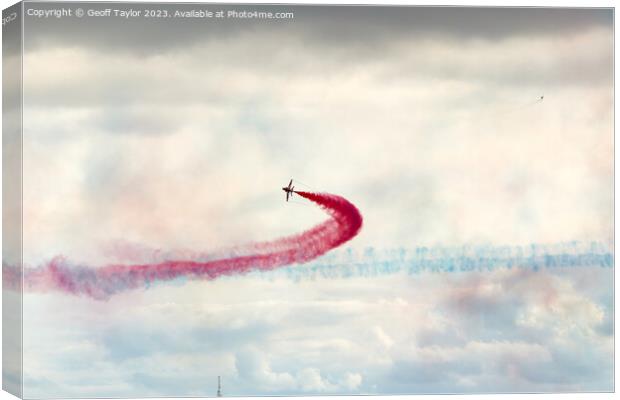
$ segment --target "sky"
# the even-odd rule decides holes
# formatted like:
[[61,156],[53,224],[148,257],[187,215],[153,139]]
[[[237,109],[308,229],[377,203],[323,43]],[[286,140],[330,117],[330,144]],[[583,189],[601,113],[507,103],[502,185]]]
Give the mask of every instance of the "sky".
[[[333,192],[356,204],[365,219],[361,232],[351,242],[308,265],[207,281],[176,280],[122,293],[104,302],[60,293],[24,294],[24,396],[31,397],[214,395],[221,374],[226,395],[561,392],[613,390],[613,267],[601,262],[551,268],[522,266],[409,272],[397,254],[413,254],[421,248],[490,247],[492,255],[546,245],[546,252],[572,253],[611,252],[613,217],[613,13],[604,9],[525,9],[272,6],[296,14],[293,20],[130,20],[119,18],[47,19],[26,17],[24,47],[24,264],[35,267],[61,254],[77,265],[93,267],[133,260],[115,250],[122,246],[145,263],[156,252],[213,251],[298,233],[326,219],[324,212],[301,199],[286,204],[281,188],[292,176],[301,190]],[[381,266],[378,273],[304,274],[298,271],[347,268],[358,265]],[[196,6],[167,6],[190,10]]]

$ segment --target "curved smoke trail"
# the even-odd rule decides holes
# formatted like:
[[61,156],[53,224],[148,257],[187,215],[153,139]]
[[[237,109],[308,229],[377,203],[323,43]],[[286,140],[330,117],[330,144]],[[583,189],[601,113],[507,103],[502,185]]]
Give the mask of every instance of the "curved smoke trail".
[[[295,263],[304,263],[314,259],[350,240],[361,230],[363,218],[357,208],[345,198],[333,194],[315,193],[299,191],[295,193],[317,204],[329,214],[330,218],[324,222],[299,234],[267,242],[253,244],[249,246],[253,253],[245,255],[207,261],[187,260],[171,260],[147,264],[113,264],[97,268],[78,266],[70,266],[64,257],[57,257],[41,267],[24,270],[24,291],[36,291],[40,292],[59,291],[76,295],[85,295],[95,299],[104,300],[121,291],[144,287],[153,282],[170,280],[180,277],[186,277],[192,279],[215,279],[224,275],[242,274],[254,270],[268,270]],[[4,286],[10,288],[19,288],[21,278],[19,268],[3,265],[3,278]]]

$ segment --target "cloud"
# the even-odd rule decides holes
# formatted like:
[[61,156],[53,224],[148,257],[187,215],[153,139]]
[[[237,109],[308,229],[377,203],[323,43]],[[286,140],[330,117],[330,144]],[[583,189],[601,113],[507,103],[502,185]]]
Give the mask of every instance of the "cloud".
[[[506,37],[518,35],[527,36],[569,35],[595,27],[611,27],[614,12],[610,9],[534,8],[486,8],[440,7],[325,6],[321,7],[309,6],[281,5],[269,7],[244,4],[243,10],[261,10],[295,12],[294,20],[246,20],[185,18],[181,19],[151,20],[147,18],[133,19],[130,23],[123,19],[98,18],[64,19],[26,17],[29,30],[27,45],[31,48],[52,47],[69,43],[75,46],[100,48],[113,52],[126,52],[143,55],[179,52],[183,48],[210,41],[224,41],[237,39],[239,33],[253,32],[259,35],[286,32],[288,36],[299,37],[303,42],[327,50],[343,45],[354,51],[367,54],[380,52],[383,43],[394,38],[424,37],[446,39],[457,38],[491,40],[501,40]],[[160,5],[159,9],[171,12],[181,9],[189,11],[198,8],[193,5]],[[207,7],[211,11],[220,10],[239,9],[239,6],[216,5]],[[143,10],[149,7],[134,3],[133,10]],[[44,9],[52,6],[37,5],[37,9]],[[87,29],[88,35],[80,34]]]
[[[292,177],[317,190],[342,194],[360,208],[366,225],[347,253],[317,261],[350,265],[358,255],[378,259],[390,250],[507,243],[511,246],[578,241],[611,243],[613,207],[612,10],[539,9],[287,7],[296,10],[295,21],[207,24],[202,21],[169,21],[165,26],[141,20],[131,24],[107,19],[30,20],[25,58],[24,161],[24,261],[34,266],[62,252],[75,264],[104,265],[111,259],[101,248],[112,240],[138,244],[140,258],[154,252],[216,252],[234,245],[286,235],[324,219],[316,209],[283,201],[279,188]],[[181,280],[125,293],[104,303],[60,295],[27,294],[24,298],[24,378],[27,397],[84,397],[200,396],[216,394],[217,376],[222,376],[224,395],[351,394],[613,390],[613,268],[578,267],[534,270],[510,269],[449,273],[391,274],[328,279],[316,274],[295,281],[285,271],[202,282]]]
[[295,380],[292,375],[286,372],[274,372],[269,365],[262,354],[255,350],[238,353],[236,357],[236,365],[240,378],[253,383],[259,386],[261,390],[269,392],[290,389],[294,386]]
[[[295,283],[279,278],[268,281],[250,276],[213,281],[163,285],[120,295],[106,303],[49,295],[27,295],[25,308],[39,316],[42,308],[67,311],[29,322],[25,330],[26,364],[31,366],[25,382],[31,396],[52,392],[60,395],[93,393],[105,379],[108,386],[102,393],[124,396],[143,394],[208,395],[215,393],[217,375],[223,376],[225,395],[275,394],[412,393],[607,391],[613,387],[613,336],[598,329],[610,311],[600,292],[609,295],[613,289],[600,284],[613,274],[609,269],[577,268],[537,272],[512,270],[459,274],[421,274],[413,277],[393,276],[373,279],[355,278],[336,282],[324,279]],[[50,383],[38,382],[37,376],[46,376]],[[73,357],[81,357],[89,362],[76,363]],[[88,388],[77,382],[90,382]]]
[[[495,97],[516,90],[532,90],[539,95],[541,90],[555,91],[572,86],[612,87],[612,40],[609,27],[593,27],[569,36],[508,37],[498,40],[451,39],[444,40],[422,37],[396,37],[385,43],[381,54],[357,56],[346,45],[327,52],[294,36],[278,37],[274,31],[259,35],[253,32],[242,32],[234,40],[208,41],[178,52],[151,55],[147,57],[135,54],[101,52],[92,47],[48,47],[27,51],[24,70],[28,105],[106,106],[109,125],[120,115],[138,107],[142,109],[142,120],[147,124],[162,117],[180,117],[177,113],[191,106],[201,106],[207,110],[230,109],[231,101],[249,106],[248,111],[261,118],[265,106],[292,106],[303,115],[305,107],[353,97],[357,94],[336,91],[339,87],[359,90],[361,82],[367,92],[385,85],[391,94],[415,100],[425,97],[424,107],[434,106],[437,100],[458,107],[471,106],[472,97],[484,96],[480,101],[506,100]],[[158,113],[148,112],[146,106],[166,105]],[[443,82],[432,87],[421,85],[421,80]],[[407,82],[407,88],[398,89],[392,86],[396,82]],[[284,102],[282,96],[295,94],[295,101]],[[301,45],[305,50],[302,54],[295,50]],[[325,84],[336,86],[327,92]],[[70,81],[64,79],[67,73],[73,77]],[[488,85],[486,96],[481,85]],[[331,99],[322,98],[329,92]]]
[[[100,242],[118,238],[143,242],[150,247],[208,249],[288,233],[317,221],[321,214],[305,209],[283,218],[272,189],[291,177],[348,196],[360,207],[369,225],[383,228],[364,230],[356,243],[373,246],[501,241],[514,244],[611,237],[612,193],[611,188],[612,150],[611,36],[605,27],[595,26],[568,36],[507,36],[499,40],[397,38],[387,43],[385,56],[360,59],[316,51],[292,37],[275,41],[257,34],[240,33],[239,38],[201,43],[184,52],[148,56],[108,53],[73,46],[36,48],[26,54],[25,164],[32,179],[25,182],[26,234],[33,239],[32,258],[43,259],[61,252],[74,254]],[[67,219],[86,222],[62,234],[41,232],[63,224]],[[96,214],[102,229],[94,231],[88,222]],[[92,260],[96,248],[78,257]],[[542,92],[547,95],[544,102],[533,103]]]

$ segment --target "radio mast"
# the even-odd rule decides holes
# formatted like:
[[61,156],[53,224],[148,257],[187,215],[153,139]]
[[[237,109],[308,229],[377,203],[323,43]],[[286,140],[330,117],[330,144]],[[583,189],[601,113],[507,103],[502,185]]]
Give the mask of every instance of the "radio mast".
[[221,386],[221,378],[222,377],[218,376],[218,382],[217,397],[222,397]]

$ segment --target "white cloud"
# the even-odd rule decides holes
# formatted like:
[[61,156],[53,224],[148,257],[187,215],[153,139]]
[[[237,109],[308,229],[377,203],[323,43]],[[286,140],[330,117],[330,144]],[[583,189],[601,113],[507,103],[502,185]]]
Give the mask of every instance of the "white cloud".
[[[244,34],[148,56],[71,47],[39,47],[25,56],[24,238],[26,263],[37,264],[63,252],[70,260],[96,266],[114,259],[103,251],[110,240],[138,244],[137,258],[150,257],[155,251],[208,252],[243,243],[299,232],[326,217],[317,209],[283,201],[279,187],[292,176],[320,189],[349,197],[364,214],[364,229],[351,245],[359,254],[365,246],[392,248],[442,243],[446,245],[611,240],[613,131],[610,31],[586,28],[570,35],[512,36],[494,40],[404,36],[385,44],[380,57],[371,51],[349,53],[338,46],[328,49],[298,39]],[[104,303],[57,294],[25,295],[25,394],[30,397],[185,395],[214,395],[217,375],[222,375],[226,395],[345,393],[384,393],[613,390],[612,269],[583,268],[548,271],[497,270],[486,273],[428,274],[292,281],[278,276],[241,276],[212,281],[177,281],[123,293]]]
[[[41,318],[27,321],[25,333],[28,396],[37,396],[45,393],[86,395],[98,391],[111,395],[128,396],[140,394],[213,395],[217,376],[222,375],[225,395],[327,393],[402,393],[443,392],[611,390],[613,335],[599,329],[605,304],[596,298],[612,292],[600,283],[610,277],[611,269],[561,268],[553,272],[524,272],[517,270],[498,270],[486,273],[428,274],[293,282],[284,278],[268,280],[258,277],[225,278],[217,281],[161,284],[144,291],[129,291],[104,303],[61,295],[27,295],[25,309]],[[104,392],[97,384],[105,380],[108,385]],[[47,386],[35,378],[47,376]],[[92,382],[88,389],[77,382]]]
[[[77,48],[42,48],[26,55],[25,200],[25,235],[32,244],[28,254],[33,260],[46,259],[61,251],[83,260],[98,260],[96,247],[103,241],[121,238],[160,248],[212,249],[293,232],[321,219],[318,211],[297,205],[284,209],[277,188],[292,175],[325,191],[336,191],[350,197],[361,209],[367,224],[355,244],[381,246],[445,243],[521,243],[600,238],[611,236],[612,103],[611,80],[604,76],[592,82],[582,80],[598,73],[608,65],[610,35],[605,30],[590,30],[560,40],[550,35],[537,39],[518,37],[495,41],[402,40],[391,44],[386,58],[339,64],[332,57],[288,51],[298,45],[295,38],[276,42],[259,41],[245,36],[238,41],[212,42],[185,52],[149,57],[103,53]],[[250,70],[235,57],[256,45],[275,56]],[[62,232],[66,220],[76,221],[69,231]],[[72,82],[65,81],[67,64],[71,69]],[[442,74],[440,65],[450,65],[450,73]],[[543,103],[533,103],[540,94],[547,94]],[[282,68],[294,61],[302,69]],[[540,83],[561,78],[560,84]],[[101,221],[96,229],[90,221]]]
[[375,334],[379,340],[387,349],[391,348],[394,344],[394,342],[392,338],[388,335],[385,332],[381,327],[377,326],[373,329]]

